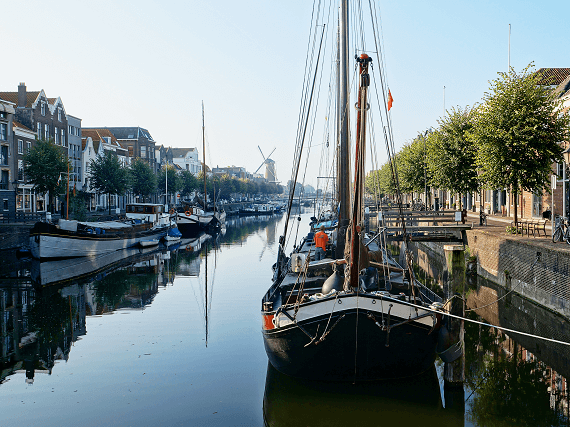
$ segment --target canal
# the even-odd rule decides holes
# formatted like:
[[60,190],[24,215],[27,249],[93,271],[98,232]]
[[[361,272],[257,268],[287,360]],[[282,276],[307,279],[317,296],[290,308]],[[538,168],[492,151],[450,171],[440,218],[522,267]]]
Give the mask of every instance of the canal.
[[[407,380],[354,385],[303,381],[284,376],[268,365],[261,334],[260,301],[271,281],[271,265],[275,262],[278,237],[282,232],[283,216],[229,219],[225,234],[213,239],[208,236],[184,241],[176,248],[152,250],[129,250],[91,265],[76,261],[40,263],[17,259],[15,254],[3,254],[0,300],[0,426],[156,426],[343,426],[347,425],[500,426],[538,426],[567,425],[568,406],[567,385],[570,357],[568,347],[513,334],[509,335],[488,327],[466,322],[465,333],[466,380],[463,390],[445,390],[442,379],[442,363],[438,360],[433,369],[420,377]],[[469,313],[469,317],[570,342],[567,321],[513,294],[497,303]],[[468,306],[480,307],[503,292],[494,285],[476,278],[469,283]],[[302,214],[298,233],[305,233],[311,213]]]

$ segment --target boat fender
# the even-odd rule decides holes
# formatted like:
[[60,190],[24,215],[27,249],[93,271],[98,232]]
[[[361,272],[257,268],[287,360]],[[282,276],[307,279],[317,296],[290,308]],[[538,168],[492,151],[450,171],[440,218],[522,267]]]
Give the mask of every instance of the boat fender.
[[327,294],[333,290],[335,291],[339,291],[343,290],[344,278],[339,272],[335,270],[332,275],[327,278],[322,287],[321,292],[323,294]]
[[190,211],[185,211],[185,215],[188,216],[190,216],[190,214],[191,216]]
[[176,213],[175,209],[173,208],[171,208],[169,212],[171,215]]

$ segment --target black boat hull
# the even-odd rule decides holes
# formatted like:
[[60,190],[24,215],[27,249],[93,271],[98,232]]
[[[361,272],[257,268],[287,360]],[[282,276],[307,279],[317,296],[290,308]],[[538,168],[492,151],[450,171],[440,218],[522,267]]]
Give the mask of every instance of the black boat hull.
[[[280,372],[293,377],[321,380],[338,381],[370,381],[411,377],[418,375],[432,368],[436,357],[437,328],[415,322],[406,323],[395,327],[389,332],[381,329],[368,315],[368,310],[351,310],[334,313],[332,317],[324,316],[284,327],[267,330],[263,330],[264,344],[270,363]],[[322,342],[309,344],[312,340],[305,332],[314,337],[320,338],[325,330],[331,331]],[[390,322],[393,325],[406,320],[392,317]],[[336,323],[343,314],[345,316]]]

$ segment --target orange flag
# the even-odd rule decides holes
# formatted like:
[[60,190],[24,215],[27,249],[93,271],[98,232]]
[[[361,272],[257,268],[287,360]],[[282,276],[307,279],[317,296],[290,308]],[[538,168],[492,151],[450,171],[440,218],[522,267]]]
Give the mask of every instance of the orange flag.
[[389,89],[388,104],[388,111],[392,108],[393,100],[393,98],[391,94],[391,92]]

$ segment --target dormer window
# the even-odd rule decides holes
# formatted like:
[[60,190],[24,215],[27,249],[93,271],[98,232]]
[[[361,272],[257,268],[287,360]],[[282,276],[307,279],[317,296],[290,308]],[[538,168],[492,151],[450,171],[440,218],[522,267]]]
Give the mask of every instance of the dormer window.
[[46,115],[46,107],[45,102],[42,101],[41,104],[41,115],[44,116]]

